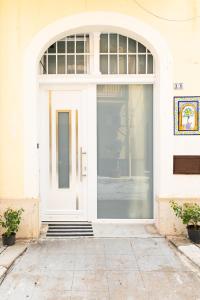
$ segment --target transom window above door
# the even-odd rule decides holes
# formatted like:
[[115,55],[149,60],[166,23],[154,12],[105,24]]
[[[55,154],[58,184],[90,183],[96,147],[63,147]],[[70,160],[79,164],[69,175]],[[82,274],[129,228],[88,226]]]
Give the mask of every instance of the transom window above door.
[[154,67],[153,56],[149,50],[141,43],[129,37],[115,33],[86,33],[84,34],[79,34],[71,35],[57,41],[46,50],[40,61],[40,74],[46,75],[53,74],[100,74],[105,75],[120,74],[154,74]]
[[71,35],[64,38],[56,42],[49,47],[45,52],[40,62],[41,70],[41,74],[85,74],[89,73],[89,34],[81,34],[79,35]]

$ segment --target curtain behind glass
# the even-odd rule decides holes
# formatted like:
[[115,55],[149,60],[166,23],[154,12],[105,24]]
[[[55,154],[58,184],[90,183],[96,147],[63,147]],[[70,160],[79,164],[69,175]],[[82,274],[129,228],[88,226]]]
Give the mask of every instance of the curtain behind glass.
[[132,219],[153,218],[153,85],[99,85],[97,89],[97,147],[98,151],[97,155],[98,159],[98,210],[97,212],[98,218],[111,218]]

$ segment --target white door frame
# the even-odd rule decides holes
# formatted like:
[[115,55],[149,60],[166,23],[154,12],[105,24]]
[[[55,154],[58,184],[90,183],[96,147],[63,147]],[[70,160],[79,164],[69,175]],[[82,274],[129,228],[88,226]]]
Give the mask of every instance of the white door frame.
[[[24,197],[29,198],[39,198],[39,167],[37,146],[38,140],[38,128],[37,103],[39,87],[38,72],[38,67],[39,61],[44,51],[55,41],[67,35],[78,32],[82,32],[101,31],[102,28],[128,36],[144,44],[151,52],[154,55],[156,79],[155,77],[154,100],[154,123],[155,127],[154,138],[154,145],[156,145],[154,153],[157,162],[154,169],[155,178],[154,183],[154,187],[155,195],[166,195],[166,180],[170,185],[171,175],[171,162],[172,152],[171,133],[173,129],[173,123],[172,118],[166,127],[165,120],[162,116],[167,113],[172,114],[172,57],[168,46],[163,38],[155,29],[133,17],[121,14],[109,12],[88,12],[66,17],[55,22],[42,29],[32,40],[25,52],[23,67],[23,94],[24,116]],[[95,80],[88,77],[88,80],[84,82],[90,84]],[[165,147],[165,140],[168,140],[168,148]],[[103,76],[101,80],[103,84]],[[108,81],[104,79],[106,84]]]
[[[88,135],[87,133],[88,129],[87,118],[88,110],[88,90],[87,86],[78,84],[74,85],[40,85],[40,96],[38,99],[38,106],[39,126],[39,145],[40,175],[41,220],[45,221],[72,220],[88,220],[87,203],[87,195],[88,177],[82,177],[81,181],[80,147],[82,147],[86,154],[86,159],[82,163],[87,165],[88,147],[87,148]],[[54,132],[53,128],[55,124],[53,120],[53,105],[59,107],[63,107],[66,109],[70,109],[74,111],[79,108],[78,119],[78,123],[74,116],[75,126],[79,126],[78,133],[76,127],[71,124],[71,131],[73,126],[75,130],[71,132],[74,146],[73,153],[71,154],[74,158],[73,165],[70,166],[74,169],[73,185],[74,183],[78,189],[76,192],[76,204],[79,208],[72,210],[59,210],[59,206],[50,210],[48,208],[48,201],[53,200],[51,205],[62,200],[67,201],[69,190],[59,190],[56,188],[57,182],[57,175],[55,175],[55,152],[53,156],[53,148],[55,147],[55,143],[53,143]],[[79,102],[66,104],[65,99],[69,102],[71,97]],[[55,93],[60,93],[62,96],[57,97]],[[59,191],[61,193],[61,197],[59,201]],[[81,129],[82,134],[79,133]],[[55,96],[57,99],[55,102]]]
[[[97,201],[94,200],[97,198],[97,180],[94,178],[97,178],[97,139],[96,128],[94,125],[96,122],[96,84],[84,84],[82,85],[77,83],[76,85],[70,84],[62,84],[58,85],[57,83],[53,84],[54,83],[44,85],[40,81],[41,90],[40,88],[41,95],[44,91],[65,90],[71,90],[84,91],[85,95],[85,108],[86,112],[85,115],[90,116],[86,119],[87,135],[86,139],[87,149],[87,178],[86,189],[85,194],[88,196],[84,198],[86,210],[86,218],[89,220],[96,220],[97,216]],[[43,206],[43,199],[41,199],[41,209]],[[42,101],[43,96],[38,99]],[[41,210],[41,219],[42,217],[42,209]],[[40,105],[38,105],[38,109],[40,109]],[[40,181],[42,185],[42,177]],[[88,186],[93,187],[88,189]]]

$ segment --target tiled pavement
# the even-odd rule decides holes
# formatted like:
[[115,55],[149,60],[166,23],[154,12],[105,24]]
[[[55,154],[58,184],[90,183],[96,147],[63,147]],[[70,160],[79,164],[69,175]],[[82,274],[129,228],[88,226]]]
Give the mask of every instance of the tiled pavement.
[[169,299],[174,300],[178,299],[183,300],[185,299],[196,300],[200,299],[200,279],[197,270],[191,268],[180,259],[164,238],[153,237],[149,238],[82,238],[62,240],[45,240],[31,244],[25,254],[19,258],[10,272],[5,279],[0,287],[0,300],[22,300],[26,299],[37,300],[98,299],[124,300],[157,299],[162,300]]

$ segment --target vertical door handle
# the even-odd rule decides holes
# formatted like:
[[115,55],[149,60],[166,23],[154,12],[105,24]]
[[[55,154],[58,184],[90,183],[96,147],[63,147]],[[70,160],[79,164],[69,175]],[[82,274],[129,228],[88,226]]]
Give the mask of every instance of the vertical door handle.
[[84,156],[85,156],[88,154],[82,150],[82,147],[80,147],[80,179],[82,182],[82,178],[87,176],[86,172],[87,170],[86,165],[86,161],[84,160]]

